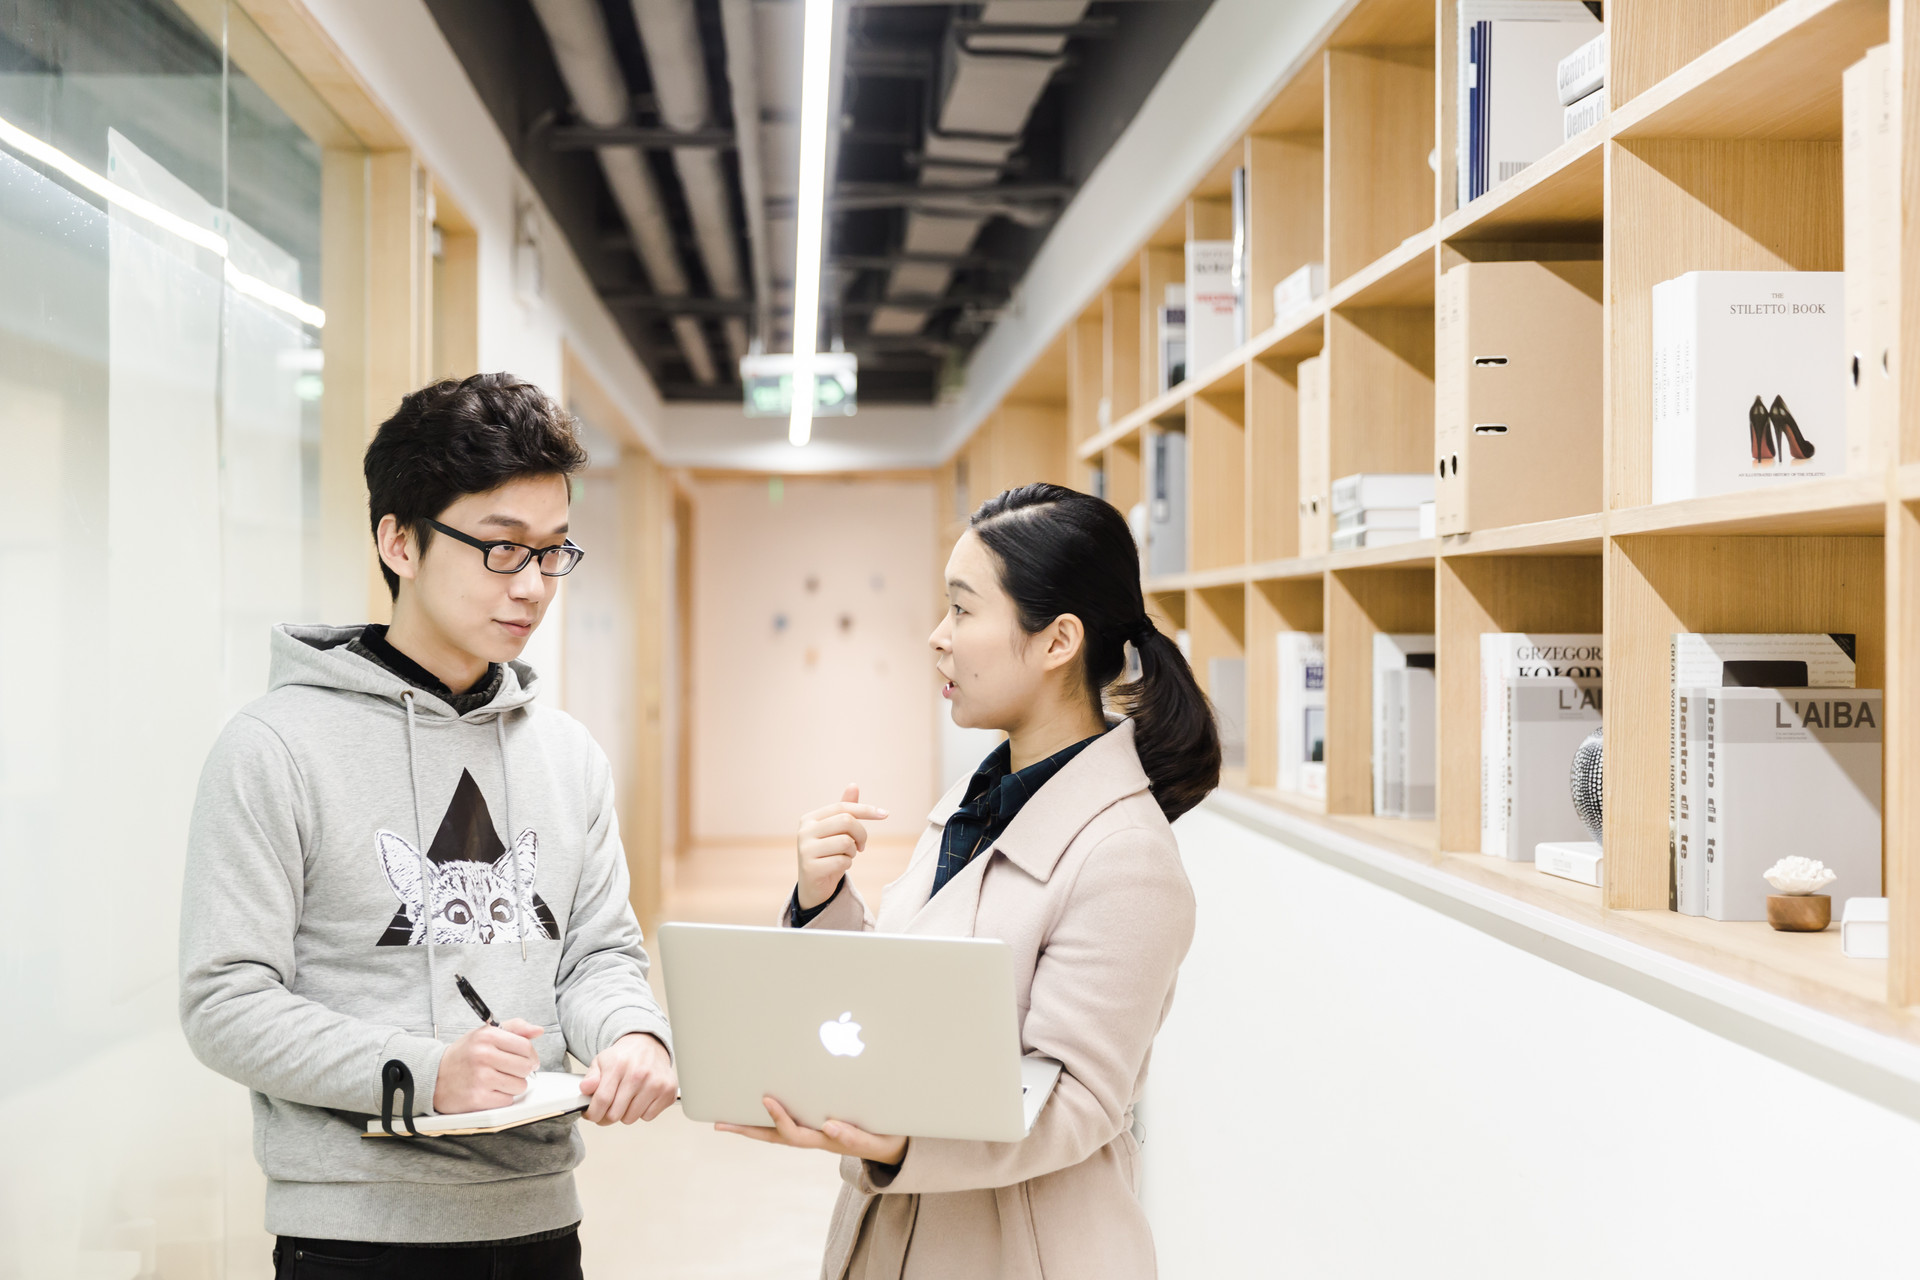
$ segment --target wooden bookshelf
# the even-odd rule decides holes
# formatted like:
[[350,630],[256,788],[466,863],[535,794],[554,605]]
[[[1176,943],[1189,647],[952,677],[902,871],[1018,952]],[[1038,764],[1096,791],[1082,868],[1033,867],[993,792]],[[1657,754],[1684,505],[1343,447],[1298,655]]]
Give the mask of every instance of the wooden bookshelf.
[[[1773,488],[1650,506],[1651,286],[1688,270],[1841,269],[1841,73],[1895,31],[1897,62],[1920,66],[1920,23],[1893,23],[1890,0],[1609,0],[1611,116],[1465,207],[1456,207],[1452,152],[1454,0],[1364,0],[1347,10],[1190,191],[1167,191],[1165,221],[1066,327],[1056,427],[1074,484],[1099,484],[1122,512],[1142,500],[1142,448],[1157,430],[1188,435],[1188,570],[1144,583],[1157,623],[1187,633],[1202,684],[1210,657],[1246,658],[1248,758],[1232,789],[1407,858],[1892,1035],[1920,1038],[1920,843],[1920,414],[1904,414],[1893,452],[1874,473],[1786,483]],[[1668,647],[1674,630],[1851,631],[1859,637],[1857,683],[1887,689],[1885,860],[1894,931],[1890,963],[1846,960],[1836,938],[1683,917],[1668,910]],[[1434,463],[1434,303],[1439,275],[1462,261],[1600,259],[1604,264],[1604,446],[1598,511],[1363,551],[1299,554],[1298,364],[1312,355],[1327,359],[1332,473],[1428,470]],[[1490,630],[1605,631],[1607,657],[1606,877],[1598,890],[1478,855],[1478,635]],[[1440,685],[1438,814],[1431,824],[1371,816],[1370,637],[1380,630],[1435,632]],[[1183,235],[1216,236],[1233,168],[1249,171],[1249,342],[1161,393],[1152,321],[1165,284],[1181,279]],[[1285,629],[1325,632],[1328,670],[1328,793],[1323,803],[1277,793],[1276,636]],[[1901,329],[1891,371],[1904,403],[1920,403],[1920,272],[1902,274]],[[1326,295],[1284,317],[1271,314],[1271,285],[1313,260],[1328,264]],[[1903,119],[1920,119],[1920,75],[1903,81]],[[1920,261],[1920,220],[1906,219],[1904,251]],[[1920,131],[1908,128],[1902,167],[1914,174]],[[996,415],[982,434],[1015,429]]]

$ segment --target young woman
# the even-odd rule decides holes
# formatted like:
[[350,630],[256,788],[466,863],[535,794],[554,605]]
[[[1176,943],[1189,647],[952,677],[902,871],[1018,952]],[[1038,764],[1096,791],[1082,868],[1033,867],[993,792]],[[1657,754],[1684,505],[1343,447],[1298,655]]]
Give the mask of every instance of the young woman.
[[[722,1131],[841,1154],[844,1185],[832,1223],[823,1274],[833,1280],[1018,1277],[1129,1280],[1155,1275],[1155,1250],[1138,1198],[1138,1144],[1131,1130],[1153,1040],[1171,1002],[1176,972],[1193,936],[1194,902],[1170,824],[1217,785],[1221,753],[1210,709],[1177,647],[1150,623],[1143,606],[1137,552],[1124,519],[1106,502],[1058,486],[1039,483],[1004,492],[978,509],[946,566],[950,609],[930,638],[956,725],[1004,730],[1009,738],[936,806],[906,873],[886,890],[877,922],[844,874],[867,842],[863,823],[886,812],[860,803],[857,788],[800,821],[797,885],[782,920],[793,927],[999,938],[1012,946],[1023,1049],[1065,1064],[1055,1092],[1023,1142],[999,1143],[880,1136],[831,1120],[820,1131],[800,1126],[770,1097],[771,1128],[718,1125]],[[1129,643],[1139,656],[1140,679],[1119,685]],[[1106,693],[1127,715],[1110,727],[1102,706]]]

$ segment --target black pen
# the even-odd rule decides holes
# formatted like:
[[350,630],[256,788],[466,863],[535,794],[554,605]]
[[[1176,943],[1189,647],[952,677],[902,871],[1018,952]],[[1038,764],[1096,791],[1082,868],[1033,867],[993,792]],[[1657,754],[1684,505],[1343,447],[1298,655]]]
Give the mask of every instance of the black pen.
[[456,984],[460,993],[476,1014],[488,1025],[497,1027],[498,1025],[485,1002],[464,976],[456,973]]

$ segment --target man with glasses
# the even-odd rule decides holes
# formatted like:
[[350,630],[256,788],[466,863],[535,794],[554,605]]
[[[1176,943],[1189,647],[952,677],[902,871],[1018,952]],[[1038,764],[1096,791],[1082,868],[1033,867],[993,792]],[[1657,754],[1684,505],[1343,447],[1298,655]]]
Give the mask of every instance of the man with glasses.
[[[538,675],[517,659],[583,550],[567,539],[570,477],[587,462],[569,417],[535,387],[501,373],[436,384],[409,395],[368,446],[365,463],[373,536],[393,603],[391,625],[275,627],[270,690],[227,724],[205,764],[192,822],[182,917],[180,1016],[200,1060],[252,1089],[256,1153],[267,1173],[266,1228],[277,1236],[276,1275],[579,1278],[579,1205],[571,1173],[584,1151],[570,1115],[487,1135],[412,1137],[408,1118],[507,1106],[534,1072],[585,1061],[586,1119],[603,1124],[654,1118],[676,1099],[668,1027],[646,984],[648,961],[631,907],[608,760],[577,721],[537,700]],[[386,1133],[362,1137],[370,1118]]]

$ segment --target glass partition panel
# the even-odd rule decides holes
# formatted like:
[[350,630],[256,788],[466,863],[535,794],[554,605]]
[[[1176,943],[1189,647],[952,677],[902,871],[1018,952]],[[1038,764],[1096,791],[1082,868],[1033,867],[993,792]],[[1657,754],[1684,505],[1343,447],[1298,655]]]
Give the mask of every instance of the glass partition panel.
[[321,360],[322,151],[349,136],[239,12],[216,0],[20,0],[0,6],[0,504],[11,533],[0,541],[0,582],[13,608],[0,631],[0,869],[14,920],[0,935],[0,1012],[37,1050],[0,1059],[0,1277],[270,1275],[244,1092],[194,1063],[176,1027],[174,961],[185,833],[200,764],[218,728],[237,707],[267,691],[268,627],[317,614]]

